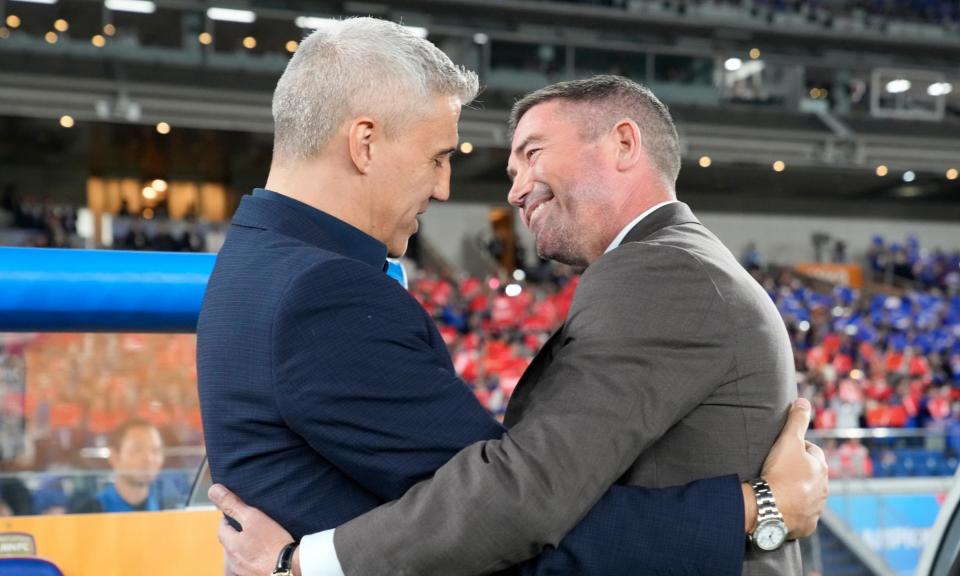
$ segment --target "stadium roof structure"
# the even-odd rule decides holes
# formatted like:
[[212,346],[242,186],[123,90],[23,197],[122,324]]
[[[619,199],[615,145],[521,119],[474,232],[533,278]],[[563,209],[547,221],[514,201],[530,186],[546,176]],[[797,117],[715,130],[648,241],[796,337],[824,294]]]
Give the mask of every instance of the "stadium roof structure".
[[[458,160],[458,179],[469,178],[467,197],[503,187],[502,165],[508,137],[505,124],[510,105],[520,94],[556,80],[587,75],[597,55],[619,54],[610,65],[633,64],[644,81],[667,102],[676,118],[687,164],[709,156],[710,170],[684,170],[681,187],[718,191],[745,176],[757,194],[801,197],[819,194],[870,199],[927,198],[958,203],[957,182],[942,177],[948,168],[960,168],[960,79],[955,64],[960,53],[960,36],[926,25],[892,22],[882,28],[845,29],[854,24],[838,16],[828,27],[822,22],[795,22],[790,15],[745,13],[739,8],[716,6],[679,11],[669,3],[634,0],[624,9],[553,2],[500,0],[494,9],[482,0],[382,0],[376,3],[266,0],[253,3],[222,1],[217,6],[252,11],[253,23],[223,22],[204,12],[208,4],[182,0],[154,0],[155,12],[138,14],[107,10],[99,0],[62,0],[51,6],[6,2],[4,18],[16,11],[19,26],[0,35],[0,115],[55,120],[67,114],[80,125],[95,123],[151,126],[163,122],[181,129],[240,132],[267,135],[272,131],[271,92],[289,57],[289,44],[310,30],[298,27],[306,16],[325,17],[370,14],[415,26],[462,64],[477,69],[486,88],[475,105],[462,114],[461,140],[471,142],[476,152]],[[914,70],[952,80],[959,87],[938,97],[944,113],[938,121],[876,119],[863,105],[839,113],[824,101],[806,98],[811,81],[835,91],[841,77],[866,77],[880,66]],[[780,98],[743,102],[725,85],[778,75],[787,79],[770,84]],[[724,73],[724,61],[740,52],[757,73],[751,78]],[[878,180],[873,171],[880,165],[893,176],[913,170],[917,181]],[[663,69],[677,62],[699,78],[674,80]],[[761,46],[767,69],[746,59],[750,46]],[[69,21],[69,30],[49,36],[54,17]],[[530,70],[509,68],[526,57],[535,59]],[[497,69],[496,52],[506,54],[509,67]],[[769,166],[778,160],[786,166],[784,173],[774,173]],[[105,36],[109,25],[114,34],[94,43],[90,35]],[[528,50],[511,61],[509,50]],[[206,33],[210,42],[197,41]]]

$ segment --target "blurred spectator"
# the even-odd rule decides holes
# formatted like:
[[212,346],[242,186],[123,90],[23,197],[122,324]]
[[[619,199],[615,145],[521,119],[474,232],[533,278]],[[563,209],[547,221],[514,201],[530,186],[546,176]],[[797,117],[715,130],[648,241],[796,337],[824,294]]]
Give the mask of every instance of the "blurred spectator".
[[[114,248],[132,250],[180,251],[199,252],[218,248],[222,242],[207,237],[211,234],[220,234],[190,210],[182,220],[168,219],[166,210],[162,205],[153,210],[145,210],[143,214],[130,215],[126,202],[121,202],[120,209],[114,217],[111,232]],[[85,241],[77,234],[77,207],[29,198],[19,201],[8,188],[0,200],[0,233],[7,231],[7,241],[19,246],[71,248],[82,247]]]
[[134,419],[127,422],[116,431],[111,441],[109,462],[113,472],[113,481],[93,498],[75,505],[74,511],[81,513],[108,512],[155,511],[161,510],[161,501],[158,487],[155,482],[164,462],[163,441],[158,429],[145,420]]
[[877,282],[908,284],[916,283],[921,289],[940,289],[950,296],[960,293],[960,249],[949,253],[938,246],[931,251],[923,249],[916,237],[910,236],[905,244],[892,243],[887,244],[882,236],[875,236],[867,254],[867,264],[871,279]]
[[37,515],[57,515],[67,513],[68,499],[59,478],[52,478],[43,482],[33,495],[34,510]]
[[744,250],[741,260],[742,265],[749,271],[759,271],[762,265],[760,253],[755,242],[750,241]]
[[20,516],[33,514],[33,499],[29,491],[22,481],[14,477],[0,478],[0,517],[5,516]]

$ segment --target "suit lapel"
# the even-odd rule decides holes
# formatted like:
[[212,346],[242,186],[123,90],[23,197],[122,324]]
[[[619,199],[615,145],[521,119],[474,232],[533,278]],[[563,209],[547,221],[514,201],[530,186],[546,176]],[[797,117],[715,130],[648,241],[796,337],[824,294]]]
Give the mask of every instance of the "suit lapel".
[[524,373],[514,390],[508,403],[507,410],[504,417],[504,424],[508,427],[516,423],[523,415],[527,407],[529,395],[533,391],[543,372],[549,366],[553,359],[555,350],[562,342],[562,335],[566,324],[560,326],[542,347]]
[[[529,398],[543,374],[553,361],[557,350],[562,345],[565,324],[558,329],[544,345],[531,363],[518,383],[508,404],[504,420],[504,424],[509,428],[521,419],[529,404]],[[700,224],[686,203],[677,202],[663,206],[650,214],[634,226],[627,234],[621,243],[642,241],[659,231],[667,227],[691,223]]]

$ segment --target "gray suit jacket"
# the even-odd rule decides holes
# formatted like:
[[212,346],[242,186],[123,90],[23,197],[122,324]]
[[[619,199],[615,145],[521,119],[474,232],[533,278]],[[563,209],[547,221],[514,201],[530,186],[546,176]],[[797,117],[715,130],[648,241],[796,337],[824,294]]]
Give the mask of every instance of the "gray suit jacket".
[[[621,245],[592,264],[583,275],[565,324],[541,350],[516,388],[505,419],[510,431],[501,439],[477,443],[458,453],[429,480],[416,485],[400,500],[384,505],[336,529],[336,549],[347,574],[479,574],[501,569],[534,556],[545,546],[556,545],[613,483],[659,488],[734,472],[744,481],[758,475],[767,453],[785,421],[788,406],[796,394],[792,351],[783,322],[767,294],[685,204],[675,203],[657,209],[630,231]],[[799,546],[793,541],[776,553],[747,551],[744,574],[801,574]]]

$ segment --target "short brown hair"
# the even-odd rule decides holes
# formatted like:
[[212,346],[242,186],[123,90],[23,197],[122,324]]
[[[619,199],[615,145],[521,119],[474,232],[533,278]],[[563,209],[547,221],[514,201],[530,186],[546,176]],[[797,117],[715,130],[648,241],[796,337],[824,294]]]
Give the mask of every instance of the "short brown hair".
[[120,450],[124,441],[131,430],[141,428],[147,428],[156,430],[159,434],[159,429],[152,423],[145,419],[134,417],[125,421],[112,432],[110,434],[108,438],[108,445],[114,453],[118,453]]
[[593,140],[611,128],[614,123],[626,117],[637,123],[643,138],[643,147],[660,172],[672,182],[676,181],[680,168],[680,148],[676,128],[667,107],[647,88],[627,78],[611,75],[600,75],[590,78],[556,83],[536,91],[516,102],[511,112],[509,126],[511,138],[522,117],[533,107],[554,100],[590,106],[580,112],[580,136],[586,140]]

